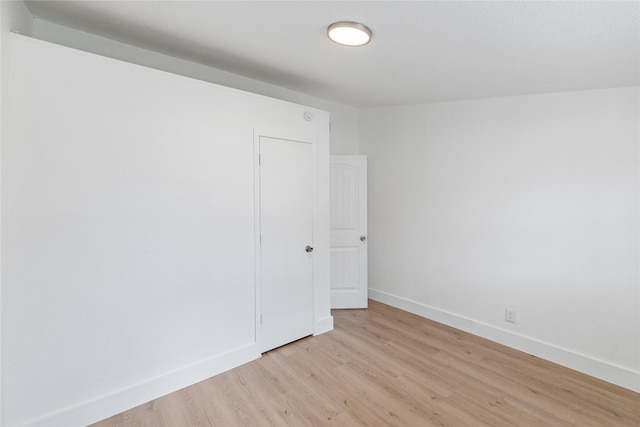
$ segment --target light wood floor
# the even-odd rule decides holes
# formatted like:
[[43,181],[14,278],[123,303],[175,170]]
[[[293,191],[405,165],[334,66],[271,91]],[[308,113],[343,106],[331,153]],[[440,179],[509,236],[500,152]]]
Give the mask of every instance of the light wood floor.
[[310,337],[272,351],[255,361],[100,422],[95,427],[122,426],[225,426],[481,426],[640,426],[640,394],[610,384],[477,337],[370,300],[369,310],[337,310],[333,312],[335,330],[316,337]]

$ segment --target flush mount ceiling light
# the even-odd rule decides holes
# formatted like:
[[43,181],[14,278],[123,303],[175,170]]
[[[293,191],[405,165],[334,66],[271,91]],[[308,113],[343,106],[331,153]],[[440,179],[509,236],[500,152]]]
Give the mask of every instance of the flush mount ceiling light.
[[329,39],[338,44],[346,46],[363,46],[370,42],[372,36],[372,32],[366,25],[354,22],[343,21],[339,22],[336,22],[328,26],[327,31],[327,35]]

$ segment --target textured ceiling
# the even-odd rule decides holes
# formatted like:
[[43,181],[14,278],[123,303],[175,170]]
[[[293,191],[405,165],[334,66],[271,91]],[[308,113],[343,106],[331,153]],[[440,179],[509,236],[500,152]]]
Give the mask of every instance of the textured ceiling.
[[[359,107],[406,104],[638,85],[640,81],[640,2],[482,2],[370,1],[366,2],[298,1],[281,2],[213,1],[26,1],[27,5],[35,17],[133,45],[193,61],[319,97]],[[374,32],[372,43],[362,48],[341,47],[328,41],[325,35],[327,25],[337,20],[350,20],[366,23]]]

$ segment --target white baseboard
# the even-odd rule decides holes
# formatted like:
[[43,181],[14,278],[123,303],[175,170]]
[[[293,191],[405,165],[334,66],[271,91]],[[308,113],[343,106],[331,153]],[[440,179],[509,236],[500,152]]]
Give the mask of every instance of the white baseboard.
[[80,404],[21,424],[25,426],[83,426],[99,421],[206,379],[261,357],[255,342],[224,353],[148,380]]
[[313,335],[317,335],[333,330],[334,326],[333,325],[333,318],[332,316],[328,316],[317,320],[315,326]]
[[411,300],[374,289],[369,289],[369,298],[420,316],[490,340],[513,348],[569,368],[603,380],[640,393],[640,373],[566,349],[481,322],[439,309]]

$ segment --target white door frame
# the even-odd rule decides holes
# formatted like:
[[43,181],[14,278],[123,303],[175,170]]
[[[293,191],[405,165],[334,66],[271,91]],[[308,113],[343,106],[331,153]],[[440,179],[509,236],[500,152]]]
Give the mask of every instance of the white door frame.
[[[261,219],[260,198],[261,194],[260,179],[260,138],[269,138],[287,140],[295,142],[311,144],[312,148],[312,162],[313,166],[312,177],[313,207],[312,212],[312,239],[311,246],[316,247],[315,243],[318,232],[318,202],[316,197],[318,189],[317,153],[318,145],[316,140],[300,135],[285,134],[285,132],[254,130],[253,154],[254,176],[254,252],[255,266],[254,270],[255,284],[254,290],[255,296],[255,341],[261,354],[271,349],[263,348],[262,337],[262,324],[260,316],[262,309],[261,305],[262,295],[261,270],[262,265],[261,246]],[[317,330],[318,323],[316,303],[316,294],[318,281],[316,263],[317,256],[313,256],[312,260],[313,278],[313,289],[314,301],[313,308],[314,334],[325,332]]]

